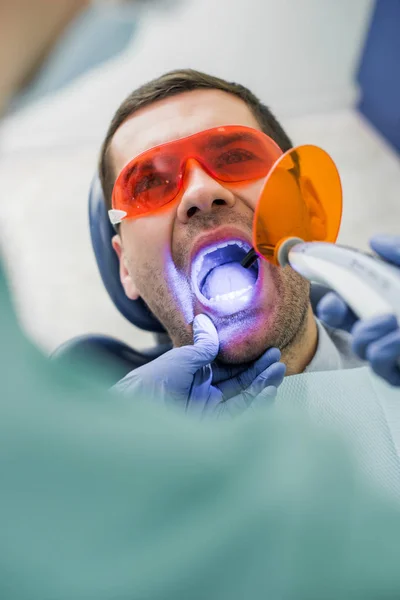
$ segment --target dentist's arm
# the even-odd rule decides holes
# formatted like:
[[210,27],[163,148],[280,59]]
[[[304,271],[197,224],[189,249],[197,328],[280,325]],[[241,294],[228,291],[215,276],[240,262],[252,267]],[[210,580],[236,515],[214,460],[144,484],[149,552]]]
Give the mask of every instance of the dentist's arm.
[[[352,346],[355,353],[361,358],[368,361],[373,371],[393,386],[400,386],[400,371],[398,364],[400,357],[400,329],[396,317],[390,314],[359,321],[352,311],[340,297],[331,291],[318,303],[317,312],[319,318],[330,326],[351,331],[353,338]],[[383,259],[399,267],[399,278],[400,276],[400,236],[379,235],[372,238],[370,244],[373,250]]]

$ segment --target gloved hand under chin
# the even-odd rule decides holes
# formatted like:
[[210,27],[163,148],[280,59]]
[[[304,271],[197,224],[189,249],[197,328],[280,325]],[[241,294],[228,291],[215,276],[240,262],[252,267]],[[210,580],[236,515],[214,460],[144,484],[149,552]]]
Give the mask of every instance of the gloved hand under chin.
[[[343,329],[352,333],[353,338],[352,347],[354,352],[361,358],[368,361],[373,371],[393,386],[400,386],[400,371],[398,364],[400,357],[400,328],[395,315],[385,315],[368,319],[358,320],[356,316],[343,300],[332,291],[322,298],[317,307],[317,316],[329,326]],[[382,236],[372,237],[370,244],[373,250],[383,259],[400,267],[400,236]]]
[[278,386],[282,383],[286,369],[285,365],[280,362],[280,350],[271,347],[256,361],[249,367],[235,375],[235,370],[230,367],[211,365],[218,354],[219,342],[217,331],[211,320],[205,315],[197,315],[193,323],[194,344],[171,350],[146,365],[132,371],[114,386],[113,390],[135,399],[140,398],[146,401],[172,406],[199,417],[210,415],[216,417],[234,417],[250,407],[268,405],[275,396]]

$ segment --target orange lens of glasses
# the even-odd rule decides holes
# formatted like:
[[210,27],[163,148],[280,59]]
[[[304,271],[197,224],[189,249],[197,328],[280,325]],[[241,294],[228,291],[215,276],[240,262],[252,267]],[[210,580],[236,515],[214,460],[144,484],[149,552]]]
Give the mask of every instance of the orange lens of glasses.
[[342,212],[342,190],[338,170],[331,157],[321,148],[311,145],[302,145],[287,152],[278,159],[268,175],[256,208],[253,227],[253,246],[259,254],[273,264],[277,264],[277,252],[282,242],[289,237],[297,237],[306,242],[315,241],[335,242],[338,235]]
[[126,218],[135,218],[157,211],[176,198],[181,189],[187,161],[194,158],[210,176],[220,181],[230,183],[249,181],[265,177],[282,152],[275,142],[262,132],[248,127],[234,125],[214,128],[152,148],[135,158],[126,165],[117,178],[113,192],[113,209],[126,212]]

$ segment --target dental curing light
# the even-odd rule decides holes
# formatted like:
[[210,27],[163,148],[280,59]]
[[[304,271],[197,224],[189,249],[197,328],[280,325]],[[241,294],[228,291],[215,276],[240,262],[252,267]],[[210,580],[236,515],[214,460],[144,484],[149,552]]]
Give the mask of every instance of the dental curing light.
[[[281,267],[289,265],[297,272],[310,281],[324,285],[338,293],[351,308],[359,318],[368,318],[388,314],[395,314],[400,323],[400,270],[376,256],[353,248],[325,242],[304,242],[300,239],[292,237],[284,240],[276,250],[277,261]],[[257,257],[256,251],[251,250],[242,261],[242,266],[249,267]]]
[[288,238],[280,246],[277,253],[278,262],[282,266],[289,264],[293,269],[310,281],[322,284],[337,292],[360,318],[368,318],[386,314],[395,314],[400,322],[400,270],[376,256],[349,247],[323,242],[312,242],[300,243],[298,238]]
[[335,244],[340,226],[342,210],[342,196],[340,178],[335,164],[329,155],[319,147],[306,145],[289,150],[276,162],[267,177],[255,210],[253,225],[253,241],[252,248],[241,261],[241,265],[248,268],[260,257],[275,265],[285,266],[289,265],[309,281],[322,284],[337,292],[361,319],[394,313],[400,321],[400,280],[399,269],[387,263],[378,257],[347,247]]

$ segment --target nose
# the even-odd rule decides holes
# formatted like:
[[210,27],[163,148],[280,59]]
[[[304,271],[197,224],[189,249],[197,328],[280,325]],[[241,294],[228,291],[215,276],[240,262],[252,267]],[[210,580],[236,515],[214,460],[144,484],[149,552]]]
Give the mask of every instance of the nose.
[[183,192],[178,206],[177,217],[183,223],[187,223],[197,212],[210,213],[218,206],[223,206],[232,207],[235,203],[235,197],[233,193],[208,174],[197,161],[193,159],[188,159],[186,166],[183,184]]

